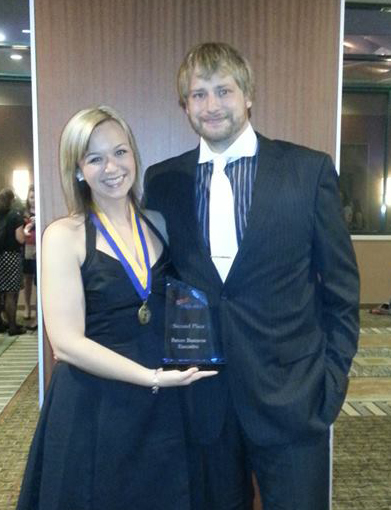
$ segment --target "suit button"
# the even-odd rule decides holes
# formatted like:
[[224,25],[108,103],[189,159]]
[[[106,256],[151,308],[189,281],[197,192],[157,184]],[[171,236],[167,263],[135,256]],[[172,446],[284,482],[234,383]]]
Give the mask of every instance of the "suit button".
[[221,300],[225,300],[224,301],[228,299],[228,297],[226,293],[224,291],[221,295]]

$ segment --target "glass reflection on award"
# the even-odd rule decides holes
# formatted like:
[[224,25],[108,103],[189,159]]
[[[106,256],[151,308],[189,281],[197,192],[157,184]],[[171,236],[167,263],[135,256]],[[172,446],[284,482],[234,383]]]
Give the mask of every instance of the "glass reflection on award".
[[166,315],[165,338],[165,356],[162,363],[171,367],[182,368],[193,366],[197,366],[203,369],[215,369],[224,362],[221,346],[217,344],[213,332],[210,311],[205,293],[174,278],[168,277],[166,287]]

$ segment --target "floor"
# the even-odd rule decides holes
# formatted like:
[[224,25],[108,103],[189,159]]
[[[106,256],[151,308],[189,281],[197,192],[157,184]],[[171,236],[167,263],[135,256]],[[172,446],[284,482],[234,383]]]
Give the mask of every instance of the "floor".
[[[391,316],[374,316],[363,310],[360,315],[362,324],[359,351],[352,366],[350,385],[347,398],[342,411],[335,425],[334,454],[333,510],[391,510]],[[36,335],[21,335],[10,346],[9,337],[0,334],[0,402],[9,401],[4,408],[0,407],[0,510],[14,510],[30,442],[38,416],[37,393],[37,369],[31,370],[36,362]],[[25,382],[19,387],[22,378]]]
[[391,510],[391,416],[380,417],[376,416],[350,417],[340,415],[335,424],[333,475],[333,510]]
[[348,395],[340,415],[335,425],[334,456],[333,472],[334,472],[333,510],[391,510],[391,316],[381,316],[370,314],[368,310],[362,310],[361,315],[361,324],[359,349],[352,366]]
[[354,359],[350,374],[350,383],[347,398],[342,410],[341,416],[391,416],[391,316],[380,316],[371,314],[364,309],[361,313],[361,325],[359,347],[358,352]]
[[37,396],[38,390],[38,384],[37,369],[34,369],[6,408],[0,415],[0,510],[14,510],[17,502],[21,480],[22,478],[30,444],[36,425],[39,413]]
[[7,335],[0,335],[0,414],[10,401],[18,390],[23,382],[37,364],[37,333],[33,334],[25,334],[18,337],[10,337]]

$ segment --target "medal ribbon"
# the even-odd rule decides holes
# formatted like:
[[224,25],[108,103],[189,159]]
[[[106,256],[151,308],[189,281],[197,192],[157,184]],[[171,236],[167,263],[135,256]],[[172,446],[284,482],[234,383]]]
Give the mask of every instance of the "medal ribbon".
[[141,268],[134,258],[120,236],[118,234],[109,220],[106,215],[95,206],[94,211],[90,213],[90,217],[94,225],[101,233],[117,256],[119,260],[140,297],[145,302],[150,294],[151,286],[151,271],[148,251],[144,234],[141,226],[140,221],[131,205],[130,207],[131,217],[134,240],[137,254],[141,263]]

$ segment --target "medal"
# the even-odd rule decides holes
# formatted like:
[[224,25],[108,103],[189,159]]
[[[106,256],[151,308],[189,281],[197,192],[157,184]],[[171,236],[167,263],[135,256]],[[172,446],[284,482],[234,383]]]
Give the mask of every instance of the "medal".
[[150,320],[151,316],[151,312],[147,304],[147,301],[144,301],[144,302],[138,311],[138,317],[140,324],[144,325],[148,323]]
[[138,317],[140,324],[145,325],[150,321],[152,313],[147,305],[147,300],[151,290],[151,271],[147,246],[144,234],[141,227],[140,221],[133,208],[130,203],[130,209],[133,233],[136,250],[140,264],[135,259],[104,213],[94,206],[94,212],[89,213],[91,220],[95,226],[102,234],[119,259],[134,287],[143,302],[138,311]]

